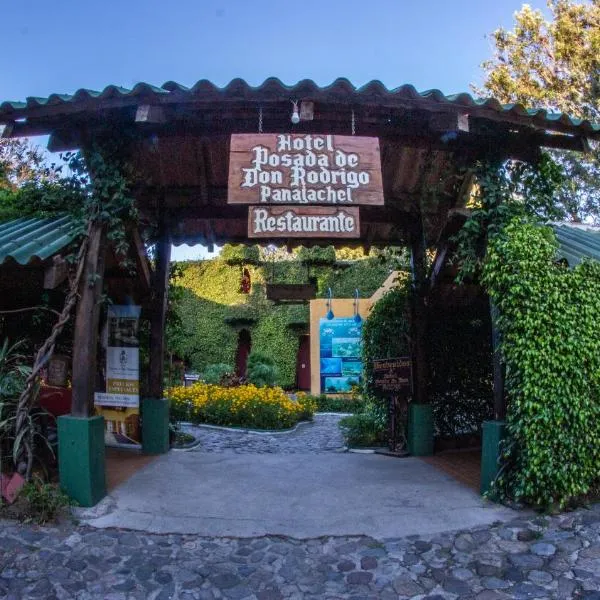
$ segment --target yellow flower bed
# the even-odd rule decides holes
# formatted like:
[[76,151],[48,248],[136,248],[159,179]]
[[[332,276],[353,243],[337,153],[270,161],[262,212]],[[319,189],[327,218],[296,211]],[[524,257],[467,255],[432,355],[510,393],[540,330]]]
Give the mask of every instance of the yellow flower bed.
[[311,419],[316,408],[316,401],[304,394],[298,394],[294,400],[280,387],[257,387],[253,385],[244,385],[236,387],[224,387],[200,382],[188,387],[176,386],[167,390],[167,396],[170,400],[171,414],[177,420],[228,426],[236,426],[263,429],[282,429],[291,427],[301,420]]

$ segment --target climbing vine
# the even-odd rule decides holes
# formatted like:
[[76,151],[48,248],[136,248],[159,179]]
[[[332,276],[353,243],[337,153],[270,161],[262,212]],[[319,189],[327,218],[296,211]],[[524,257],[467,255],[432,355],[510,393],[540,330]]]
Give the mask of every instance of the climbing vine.
[[563,506],[569,501],[587,492],[598,479],[600,471],[600,340],[597,327],[600,320],[600,263],[592,261],[582,263],[571,270],[556,261],[558,245],[552,229],[516,219],[491,241],[483,273],[483,281],[500,312],[498,324],[502,337],[501,350],[506,365],[509,406],[507,421],[508,437],[503,456],[504,467],[496,486],[504,494],[545,508],[555,504]]
[[[34,409],[37,394],[39,373],[52,355],[58,338],[70,319],[82,286],[94,286],[96,281],[96,274],[85,274],[85,266],[91,232],[95,224],[105,228],[107,236],[123,266],[131,267],[126,260],[128,247],[126,239],[126,227],[136,216],[132,197],[129,193],[130,179],[126,161],[127,135],[119,136],[97,136],[95,142],[83,153],[70,153],[64,157],[71,174],[63,180],[52,178],[51,185],[33,183],[23,188],[18,195],[24,211],[35,215],[37,210],[45,216],[51,216],[68,213],[72,216],[74,232],[80,241],[78,251],[67,257],[73,265],[70,275],[68,289],[63,306],[49,336],[37,351],[31,371],[25,380],[24,387],[16,403],[14,426],[13,460],[19,471],[29,480],[31,476],[39,431]],[[62,187],[66,191],[63,197],[56,191]],[[56,167],[59,174],[63,167]]]

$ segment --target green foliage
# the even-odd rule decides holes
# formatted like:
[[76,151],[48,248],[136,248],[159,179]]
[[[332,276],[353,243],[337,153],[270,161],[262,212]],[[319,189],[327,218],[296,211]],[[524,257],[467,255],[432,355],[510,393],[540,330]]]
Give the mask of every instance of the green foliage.
[[325,298],[329,287],[333,290],[333,298],[352,298],[357,288],[361,298],[371,297],[383,283],[394,269],[395,264],[386,258],[372,257],[356,261],[348,267],[340,268],[313,268],[310,273],[317,277],[318,285],[318,295]]
[[18,399],[25,385],[26,380],[31,371],[30,367],[26,365],[27,357],[20,352],[25,342],[21,341],[11,345],[6,338],[0,346],[0,472],[5,468],[11,468],[22,454],[23,446],[31,440],[35,441],[42,441],[43,445],[52,453],[52,448],[43,434],[40,421],[41,411],[34,409],[27,410],[22,418],[25,425],[17,435],[16,429],[18,406]]
[[361,447],[380,446],[385,445],[387,434],[387,418],[384,411],[378,403],[367,402],[361,412],[342,418],[339,423],[347,445],[350,447]]
[[314,266],[332,265],[336,260],[336,253],[333,246],[319,247],[321,246],[314,246],[309,248],[301,247],[298,253],[298,258],[301,263],[305,265],[316,265]]
[[600,471],[600,338],[597,331],[600,318],[600,263],[585,262],[570,270],[555,262],[557,243],[552,229],[516,220],[508,225],[504,232],[491,240],[483,273],[483,281],[499,311],[498,327],[500,331],[502,355],[506,365],[509,406],[507,419],[508,441],[503,455],[504,467],[496,487],[504,494],[544,508],[557,503],[563,506],[571,500],[588,492],[598,479]]
[[220,384],[223,377],[236,371],[229,365],[222,363],[216,363],[207,365],[202,374],[202,380],[207,383],[216,385]]
[[508,222],[517,217],[533,217],[543,220],[564,218],[564,212],[556,201],[556,194],[564,179],[563,171],[548,154],[543,154],[537,165],[531,165],[521,162],[509,161],[499,164],[484,162],[477,164],[474,173],[476,184],[473,197],[470,202],[471,214],[455,238],[457,244],[456,259],[460,266],[458,281],[476,280],[479,276],[484,258],[488,240],[501,231]]
[[25,512],[22,516],[26,521],[32,521],[38,524],[45,524],[56,520],[72,502],[56,485],[44,482],[40,477],[34,477],[30,482],[26,483],[20,491],[19,498],[23,498],[27,504]]
[[318,412],[328,412],[351,413],[355,413],[362,412],[365,402],[359,397],[328,396],[324,394],[316,396],[312,396],[316,403]]
[[[495,46],[493,58],[483,63],[486,76],[483,89],[477,91],[482,95],[492,95],[502,102],[509,103],[517,102],[529,107],[545,108],[553,112],[562,112],[594,122],[600,121],[600,102],[598,74],[600,70],[600,2],[574,2],[570,0],[549,0],[548,5],[550,18],[546,19],[542,11],[533,9],[526,4],[515,15],[514,29],[510,31],[501,28],[495,31],[492,37]],[[559,200],[568,215],[576,221],[590,215],[597,221],[600,217],[600,189],[597,184],[600,173],[600,146],[593,145],[591,153],[584,155],[580,153],[556,151],[552,154],[566,170],[565,184],[560,191]]]
[[411,290],[408,278],[404,278],[398,287],[394,288],[385,294],[374,306],[362,329],[362,352],[365,388],[365,393],[373,397],[375,393],[373,385],[372,362],[376,359],[393,358],[410,355],[410,302]]
[[221,251],[221,258],[227,265],[258,265],[260,262],[260,251],[258,246],[254,245],[249,246],[240,244],[240,245],[225,244]]
[[277,369],[275,365],[275,361],[269,356],[262,352],[254,351],[249,354],[247,365],[247,380],[258,387],[274,386],[277,379]]

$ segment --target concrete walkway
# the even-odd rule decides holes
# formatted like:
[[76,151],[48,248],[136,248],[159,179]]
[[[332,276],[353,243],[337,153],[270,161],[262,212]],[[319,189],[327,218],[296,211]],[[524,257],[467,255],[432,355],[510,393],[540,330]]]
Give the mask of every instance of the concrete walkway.
[[[376,455],[315,451],[287,453],[281,436],[277,439],[282,451],[267,453],[240,453],[230,449],[219,452],[204,452],[200,449],[188,452],[171,452],[142,469],[95,508],[78,511],[81,521],[95,527],[119,527],[158,533],[186,533],[207,536],[251,537],[265,535],[283,535],[299,538],[346,535],[363,535],[381,539],[417,534],[422,535],[489,524],[514,518],[514,511],[486,502],[472,491],[433,467],[416,458],[400,459]],[[298,435],[311,436],[310,425],[291,438],[297,448]],[[322,436],[322,428],[317,424],[314,429]]]

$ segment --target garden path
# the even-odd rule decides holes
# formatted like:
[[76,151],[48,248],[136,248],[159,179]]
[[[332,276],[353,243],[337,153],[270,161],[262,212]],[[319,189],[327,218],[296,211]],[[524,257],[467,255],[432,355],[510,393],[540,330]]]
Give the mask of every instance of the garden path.
[[236,431],[189,426],[183,428],[186,432],[192,432],[198,441],[198,445],[195,450],[203,452],[215,452],[219,453],[231,450],[237,453],[261,454],[266,453],[272,454],[277,453],[287,454],[304,453],[314,453],[340,451],[344,449],[344,440],[338,424],[343,415],[318,413],[314,417],[314,422],[307,424],[303,423],[298,426],[295,431],[275,434]]

